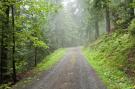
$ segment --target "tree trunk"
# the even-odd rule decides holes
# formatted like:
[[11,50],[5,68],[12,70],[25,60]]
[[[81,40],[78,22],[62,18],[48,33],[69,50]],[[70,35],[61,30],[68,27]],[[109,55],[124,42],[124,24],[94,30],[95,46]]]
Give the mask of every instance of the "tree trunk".
[[12,30],[13,42],[13,46],[12,51],[13,49],[12,59],[13,73],[13,82],[16,83],[16,72],[15,59],[15,29],[14,16],[14,7],[12,5]]
[[99,23],[97,18],[95,18],[95,38],[96,40],[99,36]]
[[105,9],[106,17],[106,29],[107,33],[110,33],[110,14],[109,7],[108,5]]
[[[132,20],[134,17],[134,8],[131,7],[129,11],[130,16],[130,20]],[[129,4],[133,3],[133,0],[129,0],[128,3]]]
[[9,27],[9,6],[2,6],[6,8],[4,11],[5,12],[5,16],[3,16],[2,23],[2,31],[1,36],[2,34],[1,39],[1,57],[0,72],[0,81],[1,83],[5,82],[8,78],[7,75],[8,77],[8,64],[7,66],[8,62],[8,57],[7,56],[8,50],[7,46],[8,48],[8,37],[9,31],[8,33]]
[[37,65],[37,47],[35,47],[35,68]]

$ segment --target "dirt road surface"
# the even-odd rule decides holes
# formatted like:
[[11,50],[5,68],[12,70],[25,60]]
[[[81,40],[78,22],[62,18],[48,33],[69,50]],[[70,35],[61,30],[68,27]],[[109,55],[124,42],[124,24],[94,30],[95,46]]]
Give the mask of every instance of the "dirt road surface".
[[62,60],[51,70],[47,73],[46,73],[42,76],[41,76],[39,80],[35,81],[30,85],[24,88],[25,89],[106,89],[106,88],[98,77],[97,75],[91,66],[88,64],[81,51],[80,48],[69,48],[66,54]]

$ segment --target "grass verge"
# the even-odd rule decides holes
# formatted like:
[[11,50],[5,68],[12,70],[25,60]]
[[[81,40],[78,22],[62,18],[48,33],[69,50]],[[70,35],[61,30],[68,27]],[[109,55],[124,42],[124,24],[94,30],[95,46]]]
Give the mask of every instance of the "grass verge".
[[60,59],[64,56],[66,49],[61,49],[57,50],[53,53],[45,58],[42,62],[43,63],[38,64],[37,68],[35,69],[38,71],[42,71],[47,70],[54,66],[59,60],[60,62]]
[[135,63],[134,65],[135,60],[134,51],[134,46],[132,43],[128,33],[113,33],[112,35],[108,36],[106,36],[98,40],[94,43],[87,47],[83,49],[84,54],[86,58],[89,63],[97,72],[97,73],[103,81],[107,87],[109,89],[135,89],[134,81],[135,77],[134,73],[135,67]]

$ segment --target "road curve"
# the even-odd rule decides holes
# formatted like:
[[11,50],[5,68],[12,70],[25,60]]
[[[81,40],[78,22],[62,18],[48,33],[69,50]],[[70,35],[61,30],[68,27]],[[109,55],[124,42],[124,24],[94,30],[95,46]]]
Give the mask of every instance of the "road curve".
[[35,81],[30,85],[25,87],[24,89],[106,89],[106,88],[98,77],[95,72],[89,65],[82,54],[80,48],[69,48],[66,54],[62,60],[51,70],[47,74],[45,73],[39,80]]

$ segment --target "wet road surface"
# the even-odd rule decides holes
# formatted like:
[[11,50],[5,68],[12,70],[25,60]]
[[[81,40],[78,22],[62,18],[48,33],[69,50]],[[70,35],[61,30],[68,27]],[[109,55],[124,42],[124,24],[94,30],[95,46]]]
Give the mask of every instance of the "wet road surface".
[[66,54],[62,60],[51,70],[49,72],[44,74],[39,80],[35,81],[29,86],[23,89],[106,89],[102,82],[101,81],[98,77],[93,69],[94,68],[91,68],[82,54],[80,48],[69,48]]

